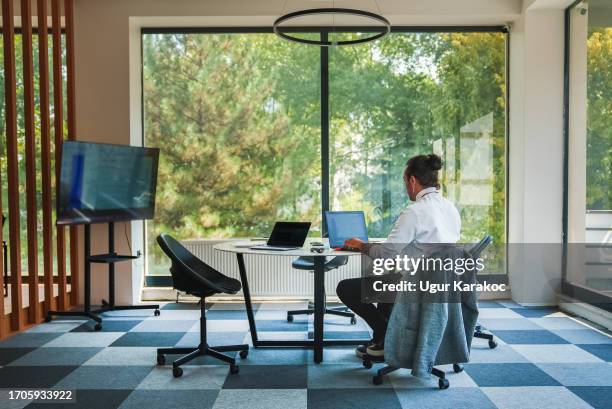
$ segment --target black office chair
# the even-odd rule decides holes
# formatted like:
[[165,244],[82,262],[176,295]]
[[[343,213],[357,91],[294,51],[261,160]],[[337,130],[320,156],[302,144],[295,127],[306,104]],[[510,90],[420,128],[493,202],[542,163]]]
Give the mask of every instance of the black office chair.
[[[328,308],[325,306],[324,314],[327,314],[351,318],[350,322],[352,325],[356,324],[355,314],[349,311],[348,307],[340,306],[342,307],[332,307]],[[292,267],[299,270],[314,271],[314,257],[300,257],[293,261]],[[347,264],[348,260],[348,256],[337,256],[325,261],[325,272],[336,269],[343,265]],[[294,315],[309,315],[314,314],[314,304],[309,301],[308,306],[306,310],[295,310],[287,312],[287,321],[292,323],[294,319]]]
[[187,348],[158,348],[157,353],[157,362],[160,366],[165,364],[165,355],[172,354],[186,354],[173,362],[173,377],[180,377],[184,373],[180,366],[202,355],[208,355],[230,364],[230,373],[235,374],[239,372],[235,359],[221,352],[240,351],[240,358],[247,358],[249,348],[248,344],[210,347],[207,342],[205,301],[206,297],[219,293],[236,294],[242,287],[238,280],[223,275],[199,259],[191,253],[174,238],[166,234],[162,234],[157,237],[157,242],[166,255],[171,259],[172,264],[170,269],[175,289],[200,298],[201,315],[200,320],[200,343],[197,347]]
[[[492,243],[492,238],[490,235],[486,235],[482,240],[471,249],[469,251],[473,258],[478,258],[483,251]],[[491,334],[483,332],[482,326],[478,323],[475,328],[474,337],[488,340],[489,349],[493,349],[497,347],[497,343],[494,339],[494,336]]]

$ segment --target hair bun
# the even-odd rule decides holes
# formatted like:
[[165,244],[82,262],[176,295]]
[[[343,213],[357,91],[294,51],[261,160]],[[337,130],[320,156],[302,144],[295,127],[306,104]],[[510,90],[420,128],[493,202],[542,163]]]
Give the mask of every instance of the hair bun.
[[441,169],[442,167],[442,161],[440,157],[435,154],[431,154],[427,156],[426,163],[428,167],[432,170],[436,171]]

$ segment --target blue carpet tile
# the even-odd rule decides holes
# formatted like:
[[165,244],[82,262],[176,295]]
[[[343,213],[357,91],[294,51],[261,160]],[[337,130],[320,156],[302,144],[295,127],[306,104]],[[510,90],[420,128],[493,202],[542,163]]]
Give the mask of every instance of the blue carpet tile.
[[[107,320],[104,324],[101,331],[108,332],[128,332],[143,321],[137,320]],[[85,323],[71,330],[71,332],[91,332],[92,328],[91,323]]]
[[612,344],[578,344],[577,346],[595,356],[604,361],[608,362],[612,362]]
[[531,308],[512,308],[512,311],[516,312],[524,317],[531,318],[537,318],[544,317],[548,315],[556,313],[558,310],[553,308],[547,307],[533,307]]
[[520,363],[488,364],[465,364],[465,370],[478,386],[483,387],[501,387],[524,386],[554,386],[561,385],[556,380],[535,365],[530,363]]
[[[235,351],[226,353],[237,360],[239,373],[231,375],[226,365],[209,356],[200,357],[183,366],[184,374],[180,379],[172,377],[172,363],[179,355],[166,356],[165,365],[156,365],[156,347],[195,347],[199,342],[199,304],[170,302],[161,307],[161,316],[155,318],[150,311],[106,313],[101,331],[93,331],[92,322],[64,319],[38,325],[0,342],[0,407],[14,408],[123,409],[139,408],[270,409],[363,409],[428,409],[556,407],[571,408],[612,408],[612,338],[552,308],[524,308],[508,300],[482,301],[480,322],[497,338],[498,347],[490,350],[486,340],[474,339],[469,362],[462,373],[454,373],[450,366],[442,367],[451,386],[446,390],[438,390],[436,378],[416,379],[406,369],[385,376],[383,385],[373,386],[372,377],[381,363],[367,370],[356,357],[352,345],[325,348],[323,363],[314,364],[312,351],[304,348],[251,348],[248,357],[242,360]],[[313,339],[313,317],[298,317],[291,323],[286,321],[286,311],[301,308],[300,304],[269,304],[254,304],[260,339]],[[252,343],[244,304],[208,303],[208,342],[212,345]],[[7,388],[46,388],[75,390],[76,403],[4,402]],[[372,333],[360,318],[355,326],[342,317],[325,316],[325,338],[350,340],[369,339]]]
[[27,354],[35,350],[35,348],[3,348],[0,352],[0,366],[4,366],[16,360],[22,356]]
[[609,409],[612,405],[612,387],[583,386],[576,387],[568,387],[568,389],[581,398],[593,407],[597,409]]
[[569,342],[549,331],[543,330],[497,330],[494,334],[507,344],[567,344]]

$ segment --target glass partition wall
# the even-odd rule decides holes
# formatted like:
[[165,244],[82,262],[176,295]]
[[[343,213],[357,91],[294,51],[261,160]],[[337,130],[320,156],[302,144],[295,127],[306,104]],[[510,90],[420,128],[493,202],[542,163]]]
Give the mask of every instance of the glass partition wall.
[[565,240],[567,244],[564,293],[577,299],[601,306],[612,311],[612,3],[606,0],[577,1],[566,10],[566,162],[566,219],[564,227]]
[[[435,152],[443,157],[442,190],[459,207],[463,220],[462,240],[475,243],[485,234],[492,234],[496,243],[506,243],[506,91],[507,35],[504,29],[455,28],[442,31],[417,32],[398,29],[380,41],[356,46],[321,48],[287,42],[276,37],[269,29],[240,30],[180,29],[146,29],[142,32],[144,145],[161,148],[156,219],[147,223],[147,276],[168,274],[167,266],[154,241],[162,230],[182,239],[205,239],[266,236],[275,220],[303,220],[313,222],[312,235],[321,237],[323,210],[365,210],[370,237],[386,237],[400,211],[408,204],[402,174],[406,162],[412,155]],[[327,35],[323,32],[306,32],[302,36]]]

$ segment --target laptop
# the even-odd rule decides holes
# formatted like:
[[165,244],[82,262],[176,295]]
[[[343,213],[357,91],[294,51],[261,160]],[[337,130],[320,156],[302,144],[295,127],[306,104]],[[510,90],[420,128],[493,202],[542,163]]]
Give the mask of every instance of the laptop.
[[266,244],[263,244],[250,247],[250,249],[257,250],[262,250],[285,251],[298,249],[303,246],[307,237],[311,224],[310,222],[276,222],[273,228],[273,230]]
[[348,250],[344,248],[344,243],[347,239],[354,238],[358,238],[365,242],[368,242],[368,236],[364,213],[363,211],[326,211],[325,216],[330,248]]

